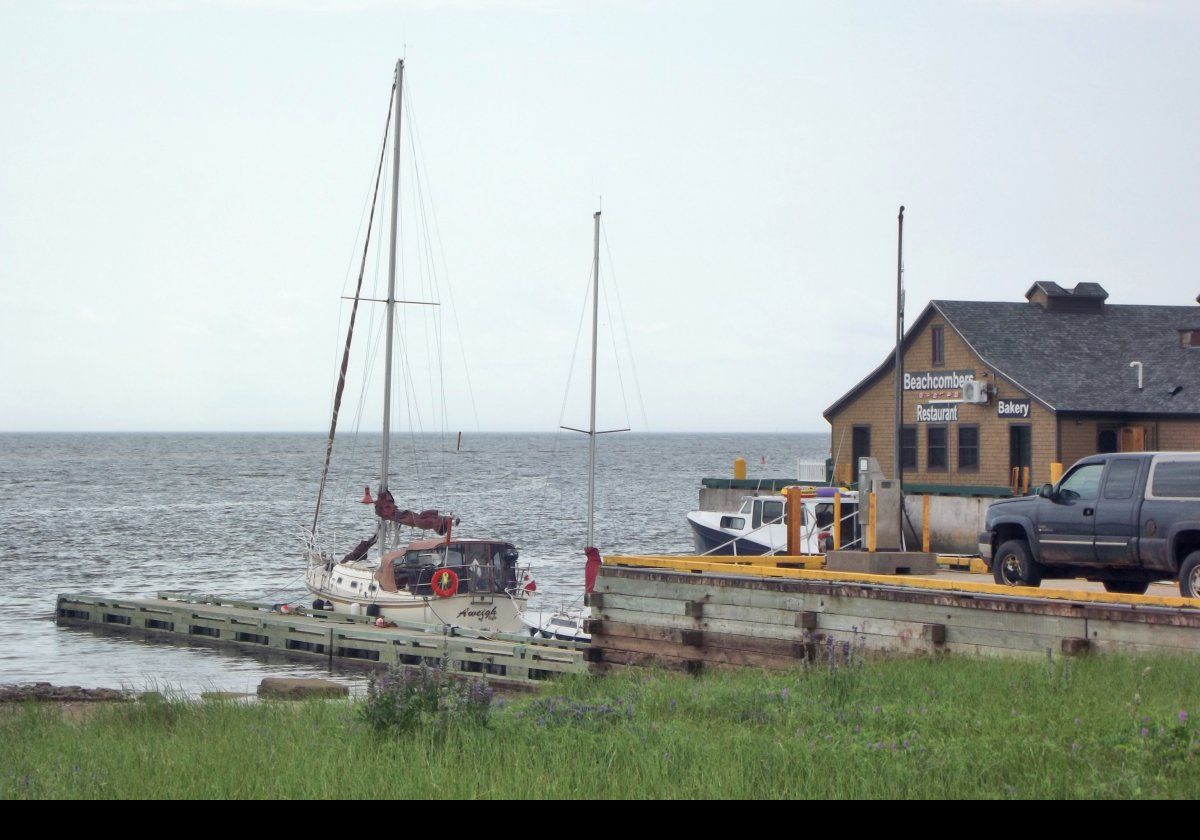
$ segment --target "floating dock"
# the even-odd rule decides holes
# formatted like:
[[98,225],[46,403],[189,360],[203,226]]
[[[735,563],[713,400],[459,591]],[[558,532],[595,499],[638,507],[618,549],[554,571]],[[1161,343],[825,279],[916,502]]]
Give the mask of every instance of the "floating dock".
[[701,557],[608,557],[588,601],[593,615],[585,628],[593,635],[588,657],[594,674],[629,666],[657,666],[695,672],[711,666],[749,666],[776,669],[794,668],[804,661],[850,652],[955,653],[990,656],[1074,655],[1090,651],[1133,653],[1200,653],[1200,600],[1014,587],[972,582],[822,571],[785,565],[785,558],[773,558],[771,564],[717,562]]
[[325,611],[306,610],[301,613],[283,613],[269,605],[203,596],[162,593],[152,600],[64,594],[57,598],[56,621],[61,625],[100,628],[160,640],[236,648],[246,652],[277,653],[330,665],[384,668],[394,665],[436,665],[446,659],[451,671],[465,675],[485,674],[496,684],[520,687],[561,674],[586,672],[583,644],[538,638],[519,634],[489,633],[449,627],[397,622],[395,627],[377,628],[372,619]]

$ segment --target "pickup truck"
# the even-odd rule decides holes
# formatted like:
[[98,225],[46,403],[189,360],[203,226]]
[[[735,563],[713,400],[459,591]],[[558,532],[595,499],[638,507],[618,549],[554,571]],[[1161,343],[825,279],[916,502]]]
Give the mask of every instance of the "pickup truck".
[[1200,453],[1118,453],[1092,456],[1075,463],[1056,485],[1043,485],[1035,495],[998,501],[989,505],[979,542],[980,554],[999,584],[1019,586],[1039,586],[1043,578],[1082,578],[1102,582],[1108,592],[1142,594],[1154,580],[1178,580],[1182,597],[1200,598]]

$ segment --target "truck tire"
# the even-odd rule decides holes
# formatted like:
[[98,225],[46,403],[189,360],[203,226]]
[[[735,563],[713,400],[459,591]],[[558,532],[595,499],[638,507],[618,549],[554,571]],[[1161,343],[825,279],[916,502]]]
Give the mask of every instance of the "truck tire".
[[1185,559],[1180,568],[1179,575],[1179,584],[1181,596],[1188,598],[1200,598],[1200,551],[1192,551]]
[[1141,595],[1145,594],[1149,586],[1149,582],[1143,581],[1115,580],[1107,580],[1102,583],[1107,592],[1117,594],[1132,594]]
[[1042,579],[1042,567],[1033,558],[1028,545],[1024,540],[1010,540],[1000,545],[994,556],[992,566],[994,579],[997,584],[1011,586],[1026,586],[1035,587],[1040,586]]

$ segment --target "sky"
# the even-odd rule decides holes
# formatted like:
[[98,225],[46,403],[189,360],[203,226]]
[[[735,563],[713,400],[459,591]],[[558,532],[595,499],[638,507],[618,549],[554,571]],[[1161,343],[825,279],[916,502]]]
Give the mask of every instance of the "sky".
[[[905,204],[905,278],[910,321],[930,299],[1019,300],[1035,280],[1102,283],[1114,303],[1192,304],[1199,290],[1200,5],[1168,0],[942,0],[938,2],[552,2],[545,0],[406,2],[162,1],[0,3],[0,431],[314,431],[326,429],[351,294],[396,58],[406,57],[400,290],[441,307],[404,307],[396,425],[428,431],[545,431],[587,424],[588,320],[581,321],[592,260],[592,212],[603,208],[598,426],[652,431],[826,432],[821,412],[885,358],[894,340],[897,208]],[[381,403],[380,305],[362,304],[342,423],[377,428]],[[370,250],[364,289],[382,297],[387,255]]]

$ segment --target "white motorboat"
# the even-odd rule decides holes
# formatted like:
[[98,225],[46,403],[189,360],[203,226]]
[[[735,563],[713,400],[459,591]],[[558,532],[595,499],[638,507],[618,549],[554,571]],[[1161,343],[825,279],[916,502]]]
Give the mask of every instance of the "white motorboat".
[[584,629],[584,623],[589,611],[583,607],[561,606],[552,610],[540,611],[529,609],[522,612],[522,620],[529,630],[531,636],[567,641],[590,642],[591,636]]
[[[787,505],[784,495],[745,496],[737,511],[692,511],[687,514],[697,553],[702,555],[749,556],[786,553],[787,547]],[[800,554],[821,554],[833,547],[834,493],[840,494],[841,516],[840,546],[850,545],[856,538],[858,492],[824,487],[803,489],[801,502]]]

